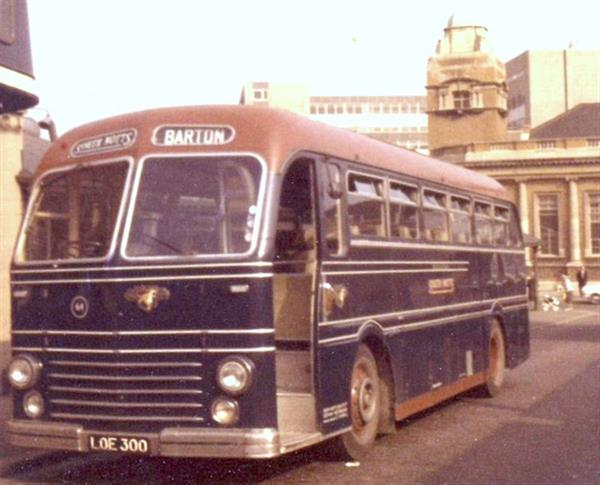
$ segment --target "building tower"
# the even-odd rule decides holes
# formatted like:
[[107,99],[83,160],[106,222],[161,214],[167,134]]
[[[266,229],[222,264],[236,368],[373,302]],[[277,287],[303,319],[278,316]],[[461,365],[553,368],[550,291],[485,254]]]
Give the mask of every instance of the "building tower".
[[435,156],[443,157],[446,148],[454,146],[486,141],[505,141],[507,134],[506,122],[507,106],[506,71],[504,64],[496,57],[487,38],[487,29],[474,22],[466,22],[451,16],[444,31],[444,37],[438,42],[435,55],[428,60],[427,78],[429,139],[430,152]]

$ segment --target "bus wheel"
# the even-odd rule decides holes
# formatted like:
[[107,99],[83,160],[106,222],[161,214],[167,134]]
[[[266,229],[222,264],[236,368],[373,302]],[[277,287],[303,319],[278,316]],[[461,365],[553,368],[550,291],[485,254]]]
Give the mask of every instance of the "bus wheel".
[[486,372],[486,382],[483,387],[486,395],[490,397],[496,396],[499,392],[504,380],[505,366],[505,343],[502,330],[498,321],[494,320],[491,326],[488,347],[488,368]]
[[343,447],[350,457],[356,460],[364,459],[373,444],[378,431],[378,426],[381,409],[380,381],[376,362],[370,349],[362,343],[358,348],[352,371],[350,389],[350,410],[352,426],[352,430],[342,436]]

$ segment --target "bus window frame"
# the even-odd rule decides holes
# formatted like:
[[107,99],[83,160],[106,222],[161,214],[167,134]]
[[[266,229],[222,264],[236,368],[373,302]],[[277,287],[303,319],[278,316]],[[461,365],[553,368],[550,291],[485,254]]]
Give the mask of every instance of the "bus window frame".
[[[510,210],[507,206],[500,204],[494,203],[492,211],[493,211],[493,240],[495,246],[500,247],[509,247],[513,246],[511,239],[509,235],[510,217]],[[500,224],[503,223],[505,232],[504,236],[504,244],[499,243],[497,237],[496,230],[497,224]],[[506,218],[499,217],[497,214],[497,209],[502,209],[506,213]]]
[[[317,193],[320,194],[316,209],[317,219],[317,229],[320,233],[320,238],[321,244],[317,244],[317,250],[322,247],[320,259],[326,255],[333,258],[347,258],[349,245],[349,233],[347,211],[347,190],[345,182],[346,178],[346,162],[340,159],[308,152],[303,157],[314,159],[317,179]],[[332,251],[327,246],[327,234],[326,219],[327,219],[325,203],[326,199],[334,202],[336,210],[338,245],[337,251]],[[338,185],[340,190],[340,197],[335,198],[330,195],[328,185],[330,181],[331,171],[331,167],[335,167],[334,171],[339,175]],[[298,155],[291,158],[292,162],[302,157],[302,155]]]
[[[352,169],[347,169],[345,175],[345,187],[344,191],[346,195],[346,199],[345,218],[347,222],[348,231],[350,240],[360,240],[362,239],[384,241],[389,240],[389,221],[388,204],[389,198],[387,194],[386,177],[382,175],[377,175],[364,171]],[[362,234],[353,234],[351,229],[350,218],[350,197],[355,197],[365,201],[373,201],[380,202],[382,206],[382,226],[384,233],[383,235]],[[381,195],[376,196],[350,191],[350,177],[354,175],[365,178],[375,180],[380,183],[381,191]]]
[[[473,211],[473,224],[474,244],[478,246],[485,247],[495,247],[494,234],[494,222],[493,211],[494,203],[491,201],[478,198],[474,198],[472,203]],[[487,220],[490,224],[491,229],[489,242],[482,242],[479,240],[477,228],[478,228],[477,223],[478,218],[479,219]],[[485,205],[489,207],[490,211],[488,214],[479,213],[478,214],[476,210],[477,204]]]
[[[120,248],[120,257],[124,260],[130,262],[179,262],[186,263],[200,261],[228,261],[246,259],[258,250],[264,215],[267,182],[269,178],[268,166],[263,157],[256,153],[250,152],[220,152],[184,152],[148,153],[139,159],[135,168],[135,173],[126,216]],[[261,169],[256,208],[256,215],[252,237],[248,250],[244,253],[185,255],[180,254],[153,256],[131,256],[126,254],[126,250],[129,240],[135,207],[144,164],[148,159],[165,159],[176,158],[180,159],[193,158],[224,158],[228,157],[251,157],[259,162]]]
[[[422,205],[420,185],[395,178],[387,178],[386,201],[388,205],[387,213],[389,226],[388,229],[388,236],[389,240],[418,241],[423,237],[421,221]],[[416,211],[416,235],[414,238],[410,237],[397,236],[393,234],[392,225],[392,204],[405,207],[413,207]],[[392,184],[408,187],[415,190],[416,198],[416,202],[406,202],[392,199]]]
[[[13,263],[17,266],[39,266],[63,264],[83,264],[95,262],[104,262],[113,258],[122,242],[120,235],[120,230],[129,204],[131,184],[135,170],[135,162],[132,156],[121,156],[95,160],[89,162],[70,164],[46,171],[36,179],[30,198],[31,202],[28,206],[18,237],[13,256]],[[37,206],[36,202],[41,190],[43,180],[49,176],[78,169],[80,167],[86,168],[115,163],[127,163],[127,171],[115,224],[107,253],[100,257],[72,258],[55,259],[28,261],[22,259],[24,248],[26,232]]]
[[[451,242],[450,237],[450,227],[448,201],[448,192],[444,190],[433,188],[432,186],[423,184],[421,187],[421,192],[420,196],[421,204],[420,203],[421,217],[422,237],[425,242],[433,244],[448,244]],[[445,226],[445,239],[440,240],[433,238],[427,237],[427,230],[425,222],[425,211],[436,211],[444,214]],[[427,204],[425,194],[427,191],[444,197],[445,204],[442,206]]]
[[[449,199],[449,205],[448,209],[449,219],[449,241],[455,244],[474,245],[474,235],[473,212],[473,201],[471,197],[464,195],[451,192],[452,193],[448,193]],[[452,217],[454,213],[463,216],[467,216],[469,227],[467,234],[467,241],[459,241],[454,239],[455,233],[453,230],[453,224]],[[452,207],[452,203],[453,199],[458,199],[467,202],[468,208],[467,210],[456,209]]]

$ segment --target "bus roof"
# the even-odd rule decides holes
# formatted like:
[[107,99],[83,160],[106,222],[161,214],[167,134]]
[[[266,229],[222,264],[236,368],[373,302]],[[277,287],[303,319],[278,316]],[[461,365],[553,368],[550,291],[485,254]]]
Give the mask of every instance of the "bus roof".
[[[70,131],[55,141],[42,160],[37,175],[50,169],[75,163],[126,156],[137,158],[151,154],[174,153],[189,153],[242,152],[259,154],[267,163],[270,171],[280,173],[288,158],[301,151],[309,151],[364,164],[443,184],[474,193],[509,200],[505,189],[494,179],[453,164],[441,161],[342,129],[334,127],[283,110],[254,106],[227,105],[163,108],[122,115],[87,124]],[[161,138],[164,131],[169,129],[177,135],[168,142]],[[215,138],[214,129],[226,129],[228,134]],[[190,137],[181,135],[187,128]]]

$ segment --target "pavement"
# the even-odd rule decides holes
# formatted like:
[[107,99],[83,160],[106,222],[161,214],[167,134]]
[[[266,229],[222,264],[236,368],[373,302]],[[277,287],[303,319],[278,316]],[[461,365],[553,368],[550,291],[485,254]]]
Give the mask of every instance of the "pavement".
[[[26,462],[31,462],[48,454],[47,450],[16,448],[10,445],[6,441],[6,424],[12,414],[12,400],[10,395],[0,395],[0,477],[3,476],[18,464],[25,466]],[[530,319],[532,327],[537,327],[545,325],[567,325],[571,323],[575,323],[579,320],[589,319],[592,316],[597,315],[598,319],[598,323],[600,323],[600,306],[596,306],[591,304],[575,300],[573,308],[568,310],[563,308],[557,311],[544,311],[540,310],[530,311]]]

